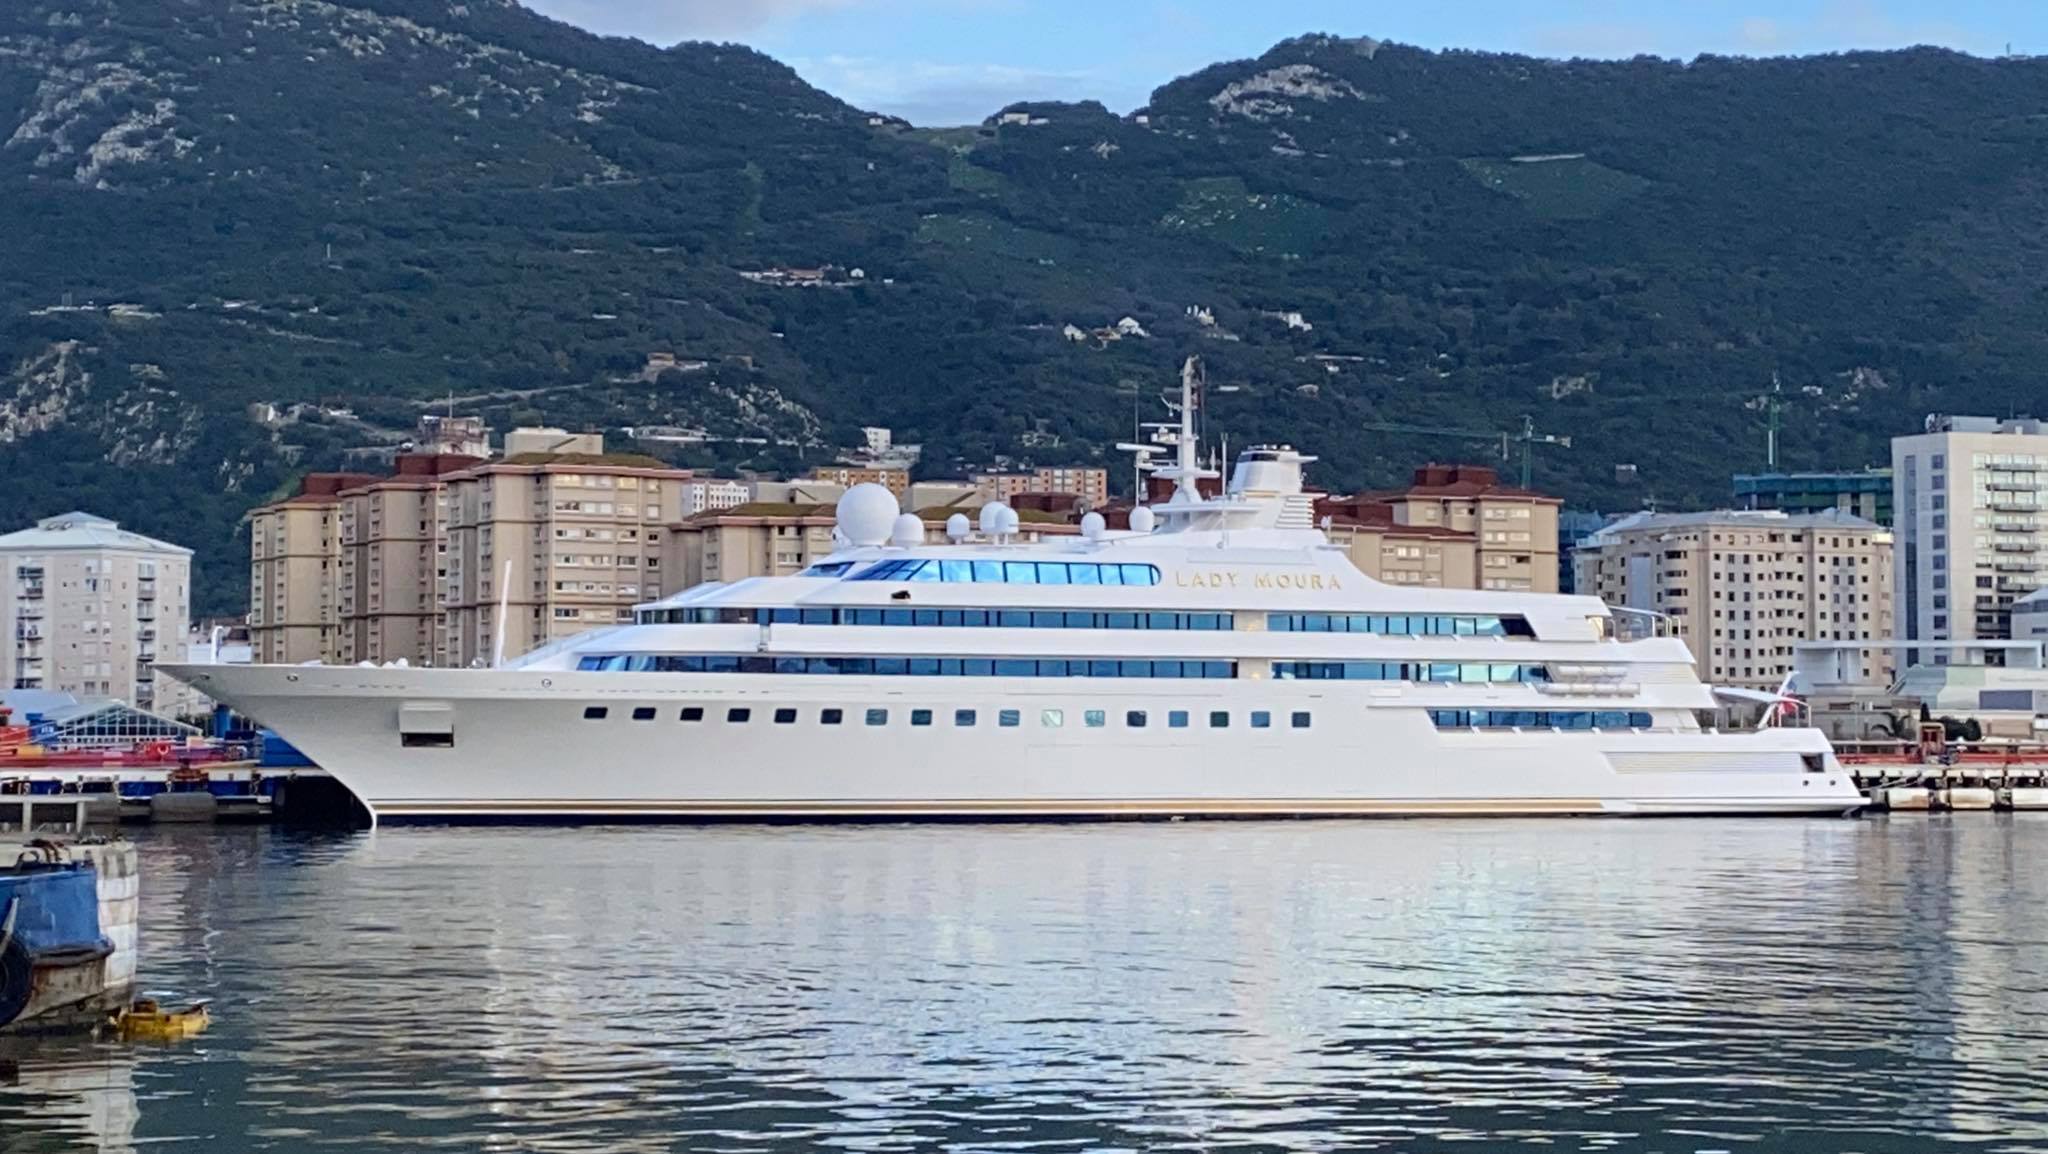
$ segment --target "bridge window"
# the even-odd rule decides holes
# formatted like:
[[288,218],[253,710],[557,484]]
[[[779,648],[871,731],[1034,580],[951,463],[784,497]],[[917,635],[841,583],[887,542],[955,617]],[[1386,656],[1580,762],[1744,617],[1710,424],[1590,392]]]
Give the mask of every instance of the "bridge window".
[[1504,728],[1586,730],[1598,729],[1649,728],[1653,723],[1652,715],[1645,711],[1475,710],[1431,710],[1432,721],[1440,728],[1472,728],[1489,729]]
[[[662,672],[884,676],[953,676],[1229,679],[1237,676],[1236,662],[1222,660],[1150,659],[895,657],[814,657],[710,654],[706,655],[634,655],[635,668]],[[1299,671],[1332,663],[1276,663],[1276,677],[1334,677],[1342,675]]]
[[1543,665],[1508,663],[1383,662],[1357,661],[1292,661],[1273,663],[1273,676],[1278,679],[1400,681],[1423,683],[1489,683],[1546,682],[1550,680],[1547,668]]
[[1534,633],[1525,619],[1517,616],[1468,615],[1335,614],[1271,613],[1267,615],[1267,630],[1274,632],[1335,632],[1409,636],[1474,636],[1534,638]]
[[1151,564],[1091,562],[969,561],[915,559],[898,559],[878,563],[851,576],[852,581],[923,581],[1024,584],[1156,586],[1160,581],[1160,570]]

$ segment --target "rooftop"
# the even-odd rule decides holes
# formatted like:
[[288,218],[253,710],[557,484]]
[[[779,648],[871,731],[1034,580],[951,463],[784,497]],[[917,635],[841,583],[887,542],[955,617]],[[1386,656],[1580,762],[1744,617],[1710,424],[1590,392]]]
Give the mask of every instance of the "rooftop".
[[189,557],[193,550],[120,529],[117,522],[82,512],[74,512],[39,520],[35,527],[0,535],[0,551],[115,550],[166,554]]
[[1839,509],[1829,509],[1812,513],[1789,513],[1779,510],[1718,510],[1676,513],[1639,512],[1619,519],[1585,540],[1596,544],[1606,538],[1635,531],[1665,531],[1690,528],[1734,528],[1801,531],[1812,530],[1889,533],[1882,525]]

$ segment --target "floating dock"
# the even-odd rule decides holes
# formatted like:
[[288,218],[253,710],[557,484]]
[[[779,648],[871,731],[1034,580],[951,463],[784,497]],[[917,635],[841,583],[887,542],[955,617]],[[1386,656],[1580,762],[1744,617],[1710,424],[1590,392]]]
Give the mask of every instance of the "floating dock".
[[347,790],[323,771],[306,767],[274,772],[246,763],[213,766],[202,771],[185,768],[47,768],[0,773],[0,831],[35,831],[53,823],[65,828],[103,827],[127,823],[191,823],[283,821],[304,824],[349,824],[351,812],[361,809]]
[[1875,810],[1902,812],[2048,810],[2048,746],[2008,744],[1978,744],[1913,750],[1862,751],[1846,746],[1839,755]]

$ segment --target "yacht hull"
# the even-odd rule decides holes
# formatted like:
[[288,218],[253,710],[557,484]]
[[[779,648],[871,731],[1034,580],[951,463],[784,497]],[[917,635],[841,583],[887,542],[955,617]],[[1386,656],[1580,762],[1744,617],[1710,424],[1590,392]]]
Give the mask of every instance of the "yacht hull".
[[1438,731],[1422,708],[1392,706],[1345,682],[852,677],[291,666],[161,666],[163,670],[274,729],[357,794],[379,820],[862,820],[1602,814],[1615,815],[1839,814],[1864,801],[1818,731],[1783,728],[1728,735],[1695,731]]

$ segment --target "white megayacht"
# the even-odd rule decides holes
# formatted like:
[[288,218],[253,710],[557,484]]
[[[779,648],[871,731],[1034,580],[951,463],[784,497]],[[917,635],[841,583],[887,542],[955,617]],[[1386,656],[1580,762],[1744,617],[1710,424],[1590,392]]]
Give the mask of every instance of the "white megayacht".
[[1174,497],[1111,532],[1092,514],[1078,540],[1017,544],[1015,514],[999,504],[953,519],[941,546],[879,486],[855,486],[837,507],[841,549],[799,575],[702,585],[638,609],[634,623],[583,633],[496,668],[162,665],[162,669],[278,731],[356,793],[378,819],[819,818],[1818,813],[1854,811],[1863,800],[1820,731],[1786,727],[1717,733],[1696,720],[1717,702],[1678,638],[1622,639],[1607,606],[1590,597],[1392,587],[1364,576],[1315,527],[1299,454],[1285,447],[1245,451],[1221,500],[1199,496],[1191,397],[1183,392],[1180,424],[1161,438],[1177,448]]

